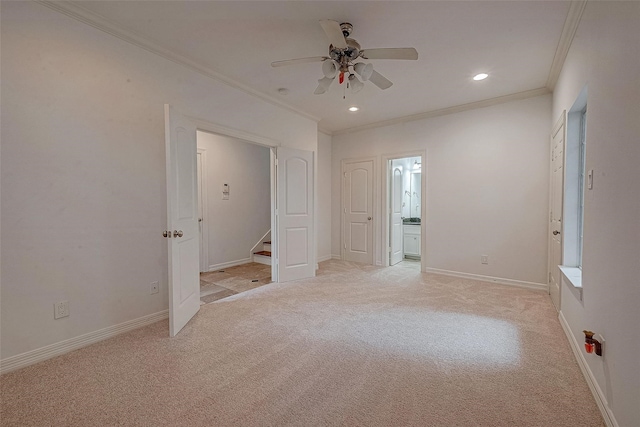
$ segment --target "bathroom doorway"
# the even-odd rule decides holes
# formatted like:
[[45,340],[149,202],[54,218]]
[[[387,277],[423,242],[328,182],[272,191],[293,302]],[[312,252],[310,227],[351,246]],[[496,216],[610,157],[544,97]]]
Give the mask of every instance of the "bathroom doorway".
[[420,152],[403,155],[383,157],[383,165],[386,170],[384,183],[386,188],[384,200],[387,207],[382,211],[387,213],[385,221],[385,229],[384,233],[386,242],[384,259],[386,266],[399,266],[424,270],[423,256],[423,227],[422,220],[425,209],[423,201],[425,193],[424,189],[423,164],[424,155]]

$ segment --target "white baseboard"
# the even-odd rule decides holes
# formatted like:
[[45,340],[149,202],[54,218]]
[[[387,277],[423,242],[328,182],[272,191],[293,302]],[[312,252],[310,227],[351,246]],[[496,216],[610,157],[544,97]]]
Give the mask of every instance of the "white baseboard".
[[572,350],[580,368],[593,395],[597,405],[607,426],[610,427],[620,427],[608,405],[607,400],[596,380],[582,352],[582,347],[577,341],[571,330],[569,324],[561,311],[558,317],[559,317],[560,323],[566,335]]
[[9,357],[0,361],[0,374],[12,371],[58,356],[89,345],[115,336],[168,318],[169,314],[169,309],[158,312],[82,335],[17,355]]
[[335,255],[337,254],[332,254],[331,257],[331,259],[339,260],[343,259],[342,258],[340,254]]
[[331,259],[334,257],[331,255],[325,255],[327,256],[318,257],[317,262],[323,262]]
[[546,284],[532,282],[522,281],[511,279],[480,275],[432,268],[427,267],[425,272],[430,273],[476,280],[481,281],[520,287],[548,292],[548,285]]
[[209,270],[207,271],[215,271],[224,268],[245,264],[252,262],[252,258],[244,258],[246,259],[242,259],[228,262],[211,265],[209,265]]

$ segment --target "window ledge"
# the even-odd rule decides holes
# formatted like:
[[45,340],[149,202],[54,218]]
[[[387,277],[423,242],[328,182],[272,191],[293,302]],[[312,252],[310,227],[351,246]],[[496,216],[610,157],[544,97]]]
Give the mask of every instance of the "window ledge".
[[582,271],[579,267],[562,266],[558,266],[566,282],[571,285],[573,293],[577,296],[580,301],[582,301]]

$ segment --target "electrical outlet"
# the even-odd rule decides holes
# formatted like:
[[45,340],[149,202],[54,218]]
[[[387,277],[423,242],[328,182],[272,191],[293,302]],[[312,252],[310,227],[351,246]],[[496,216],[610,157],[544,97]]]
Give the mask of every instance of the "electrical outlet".
[[487,264],[489,263],[488,256],[489,255],[481,255],[481,264]]
[[69,305],[68,301],[64,301],[60,302],[54,303],[54,319],[57,319],[69,316],[70,312],[69,311]]
[[155,294],[159,292],[159,282],[157,281],[155,281],[150,284],[150,294]]

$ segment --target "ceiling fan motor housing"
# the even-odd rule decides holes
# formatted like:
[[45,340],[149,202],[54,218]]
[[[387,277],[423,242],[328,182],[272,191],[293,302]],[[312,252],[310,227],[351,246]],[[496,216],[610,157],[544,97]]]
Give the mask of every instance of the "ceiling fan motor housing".
[[353,30],[353,25],[345,22],[340,24],[340,28],[345,38],[348,38]]

